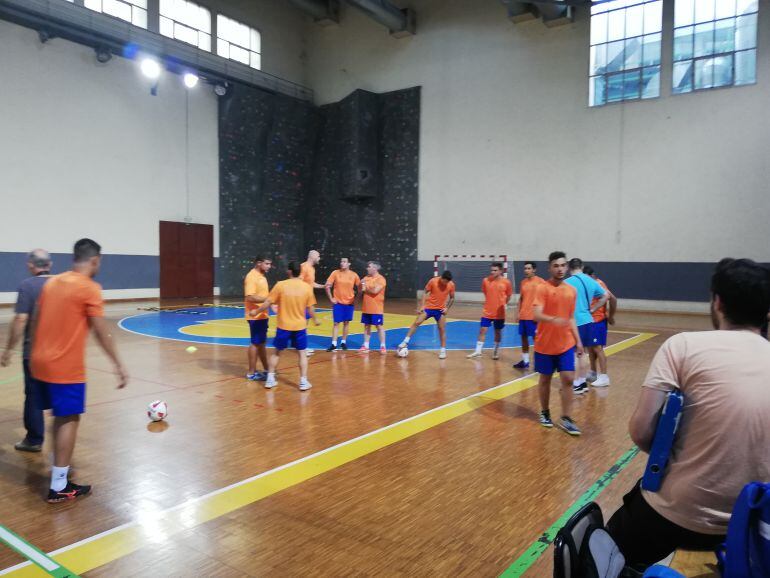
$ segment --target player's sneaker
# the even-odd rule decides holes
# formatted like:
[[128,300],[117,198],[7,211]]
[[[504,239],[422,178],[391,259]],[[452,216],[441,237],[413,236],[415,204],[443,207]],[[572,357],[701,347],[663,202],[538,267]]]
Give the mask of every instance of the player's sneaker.
[[399,351],[407,347],[408,344],[406,342],[402,341],[403,342],[399,343],[397,347],[397,351]]
[[277,382],[274,375],[272,376],[268,374],[265,382],[264,387],[268,389],[271,389],[277,386]]
[[494,350],[492,357],[493,360],[498,360],[500,359],[500,355],[498,350]]
[[541,411],[539,418],[539,423],[543,426],[547,428],[552,428],[554,425],[551,419],[549,411]]
[[257,372],[247,374],[245,379],[252,381],[265,381],[267,377],[267,376],[266,372],[255,371]]
[[588,372],[586,379],[586,381],[591,382],[595,381],[598,377],[597,373],[596,372],[592,370]]
[[512,366],[515,369],[528,369],[530,365],[528,362],[525,362],[522,360]]
[[358,349],[359,353],[369,353],[370,350],[368,346],[363,345]]
[[441,349],[438,356],[439,359],[446,359],[447,355],[446,351],[445,349]]
[[337,348],[338,347],[334,344],[330,344],[326,349],[327,352],[331,352],[336,350]]
[[60,491],[56,491],[50,488],[46,501],[49,503],[57,503],[74,500],[79,497],[87,495],[91,490],[91,485],[78,485],[71,482],[68,482],[65,488]]
[[579,385],[573,385],[573,393],[576,395],[580,395],[584,394],[588,391],[588,387],[586,383],[583,383]]
[[387,354],[387,350],[385,346],[381,346],[380,348],[380,352],[382,355],[386,355]]
[[569,416],[562,416],[559,423],[560,427],[567,433],[573,436],[580,436],[582,432]]
[[466,358],[471,359],[478,358],[482,356],[482,352],[474,351],[466,356]]
[[598,388],[610,386],[610,382],[609,377],[605,374],[601,374],[597,378],[591,385]]
[[41,452],[42,448],[42,444],[32,444],[28,442],[26,438],[19,442],[14,445],[14,449],[18,451],[36,453]]
[[341,350],[346,351],[348,350],[348,346],[347,346],[346,342],[342,342],[339,347]]
[[315,350],[313,349],[306,349],[305,352],[306,356],[308,357],[312,356],[315,352]]
[[312,386],[312,385],[309,381],[305,380],[304,382],[300,382],[299,386],[299,390],[301,391],[305,391],[309,390]]

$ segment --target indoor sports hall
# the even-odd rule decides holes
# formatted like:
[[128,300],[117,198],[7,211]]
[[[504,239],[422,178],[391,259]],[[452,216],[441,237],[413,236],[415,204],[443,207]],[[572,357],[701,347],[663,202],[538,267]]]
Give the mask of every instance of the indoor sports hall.
[[[679,577],[722,577],[713,547],[692,548],[684,538],[638,565],[617,520],[636,498],[660,522],[701,538],[723,536],[731,513],[714,514],[691,489],[716,475],[721,483],[770,482],[770,460],[758,454],[767,427],[754,416],[770,396],[766,367],[770,202],[770,0],[0,0],[0,528],[0,577],[481,576],[583,578],[576,568],[565,571],[557,533],[594,501],[626,564],[622,576],[640,576],[658,559]],[[729,440],[733,449],[720,474],[711,445],[688,463],[699,479],[673,487],[702,419],[712,420],[703,444]],[[665,450],[656,454],[667,400],[681,389],[685,403]],[[737,389],[703,396],[706,372],[734,375]],[[718,522],[680,513],[684,494],[690,512],[712,512]],[[656,474],[661,490],[636,482]],[[660,366],[679,368],[663,385]]]

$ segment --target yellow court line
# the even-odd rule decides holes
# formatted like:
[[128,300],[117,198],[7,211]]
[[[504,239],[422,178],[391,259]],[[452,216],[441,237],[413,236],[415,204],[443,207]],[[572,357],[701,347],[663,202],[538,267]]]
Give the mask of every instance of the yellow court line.
[[[145,546],[161,542],[174,535],[253,503],[386,447],[502,399],[533,387],[538,383],[535,374],[530,374],[397,422],[234,484],[137,521],[131,522],[50,553],[56,562],[79,574],[96,568],[123,557]],[[17,578],[46,576],[45,572],[28,562],[3,570],[0,574]],[[616,354],[657,336],[652,333],[642,333],[606,348],[608,355]]]

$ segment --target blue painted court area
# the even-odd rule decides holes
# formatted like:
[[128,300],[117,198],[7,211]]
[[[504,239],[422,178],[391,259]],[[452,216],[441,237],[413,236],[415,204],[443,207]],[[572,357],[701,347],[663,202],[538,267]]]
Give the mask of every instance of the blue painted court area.
[[[122,319],[118,325],[125,331],[149,337],[195,343],[245,347],[249,344],[249,332],[242,308],[226,307],[195,307],[181,310],[147,312]],[[479,327],[479,321],[449,320],[447,324],[447,350],[465,350],[474,349]],[[316,311],[322,325],[315,327],[311,322],[308,332],[308,347],[315,349],[325,349],[330,343],[332,325],[331,310],[320,309]],[[405,336],[414,317],[410,315],[385,313],[386,338],[388,347],[393,350]],[[429,321],[421,326],[411,340],[409,348],[413,350],[437,350],[440,346],[438,331],[434,321]],[[363,326],[359,321],[361,315],[358,311],[351,325],[348,346],[352,349],[358,349],[363,343]],[[520,339],[517,324],[509,324],[503,331],[502,348],[520,347]],[[272,345],[272,337],[275,332],[275,316],[271,314],[268,345]],[[493,331],[491,327],[487,334],[485,347],[493,347]],[[379,341],[374,331],[369,345],[373,348],[379,348]]]

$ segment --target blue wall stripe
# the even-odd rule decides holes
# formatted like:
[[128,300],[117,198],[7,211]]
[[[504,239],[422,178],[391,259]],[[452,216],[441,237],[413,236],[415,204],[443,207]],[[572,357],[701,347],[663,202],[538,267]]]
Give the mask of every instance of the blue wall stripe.
[[[152,255],[132,255],[104,254],[101,269],[96,279],[105,290],[114,289],[126,289],[159,288],[159,257]],[[20,282],[29,275],[26,265],[26,253],[0,252],[0,269],[3,273],[0,277],[0,292],[7,292],[16,291]],[[53,253],[52,257],[54,262],[53,273],[59,273],[69,269],[72,259],[71,254]],[[215,258],[215,286],[218,286],[219,276],[218,258]]]

